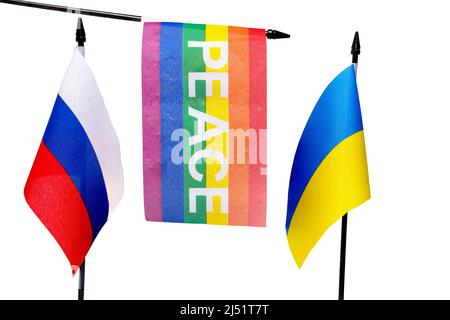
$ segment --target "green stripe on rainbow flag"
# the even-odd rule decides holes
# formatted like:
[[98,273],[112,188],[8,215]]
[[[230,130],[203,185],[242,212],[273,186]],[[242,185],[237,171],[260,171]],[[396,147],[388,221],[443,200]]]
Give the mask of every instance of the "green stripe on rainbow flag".
[[[193,42],[205,42],[205,25],[185,24],[183,32],[183,86],[184,106],[183,110],[184,120],[184,129],[189,133],[189,137],[195,137],[198,133],[196,129],[196,119],[189,115],[189,108],[194,109],[202,113],[206,113],[206,85],[204,81],[195,81],[195,89],[189,87],[189,74],[203,74],[205,71],[205,65],[202,57],[203,53],[201,48],[197,47],[190,47],[189,44]],[[192,177],[189,166],[193,155],[206,148],[206,142],[200,142],[191,146],[188,136],[184,141],[184,150],[189,150],[184,155],[184,173],[185,189],[184,193],[185,221],[188,223],[206,223],[206,197],[195,197],[194,207],[190,200],[197,190],[204,190],[206,186],[206,180],[198,181]],[[197,171],[204,176],[206,175],[206,165],[204,161],[194,164]]]

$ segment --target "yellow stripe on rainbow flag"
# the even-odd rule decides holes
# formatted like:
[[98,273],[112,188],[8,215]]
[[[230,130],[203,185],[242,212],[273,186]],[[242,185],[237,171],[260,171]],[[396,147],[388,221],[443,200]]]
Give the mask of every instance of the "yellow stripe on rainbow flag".
[[[213,81],[212,90],[212,95],[206,97],[206,113],[221,120],[228,122],[229,118],[228,84],[221,81]],[[216,180],[216,175],[221,169],[223,165],[219,163],[217,159],[213,158],[206,158],[206,188],[223,188],[228,189],[228,173],[219,181]],[[213,206],[212,210],[207,210],[207,224],[228,225],[228,212],[222,212],[221,205],[222,199],[216,196],[213,200]],[[228,132],[225,132],[220,135],[214,137],[207,141],[206,148],[215,151],[223,155],[228,162]],[[228,42],[228,26],[206,25],[206,41],[217,42]],[[206,72],[214,72],[225,73],[228,80],[228,58],[227,56],[226,63],[218,68],[213,68],[207,65]],[[217,61],[221,59],[221,55],[228,54],[228,50],[222,53],[219,48],[215,47],[210,49],[210,55],[213,60]],[[212,125],[208,123],[206,130],[214,129]],[[224,94],[224,86],[226,86],[226,94]]]

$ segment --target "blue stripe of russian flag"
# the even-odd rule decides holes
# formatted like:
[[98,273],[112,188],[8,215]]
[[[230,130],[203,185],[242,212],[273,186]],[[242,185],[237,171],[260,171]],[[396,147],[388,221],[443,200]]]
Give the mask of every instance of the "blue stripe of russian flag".
[[[92,243],[105,223],[108,217],[109,205],[106,187],[99,162],[93,147],[84,129],[74,114],[69,107],[59,95],[57,98],[43,139],[46,146],[70,176],[80,195],[83,200],[87,210],[91,224],[92,230]],[[83,158],[83,162],[78,160]]]

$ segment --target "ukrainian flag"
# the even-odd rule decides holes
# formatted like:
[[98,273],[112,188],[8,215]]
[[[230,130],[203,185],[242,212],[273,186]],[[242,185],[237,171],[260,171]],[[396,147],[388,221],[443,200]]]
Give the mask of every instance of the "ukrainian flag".
[[317,242],[327,229],[349,211],[358,206],[370,198],[370,190],[362,120],[356,80],[355,67],[352,65],[339,74],[328,86],[317,103],[307,123],[297,149],[294,160],[290,179],[286,227],[289,245],[298,267],[302,265],[307,256]]

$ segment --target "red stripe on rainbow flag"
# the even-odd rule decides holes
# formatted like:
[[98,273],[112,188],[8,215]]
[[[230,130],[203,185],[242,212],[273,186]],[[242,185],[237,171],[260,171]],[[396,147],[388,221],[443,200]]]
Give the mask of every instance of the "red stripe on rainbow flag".
[[267,102],[266,91],[267,85],[266,62],[266,34],[264,29],[249,29],[250,83],[250,128],[257,132],[258,140],[258,146],[257,150],[258,154],[256,163],[250,165],[250,170],[249,174],[250,182],[249,193],[250,197],[249,210],[249,226],[265,226],[266,222],[266,189],[267,185],[266,174],[266,137],[267,123],[266,106]]

